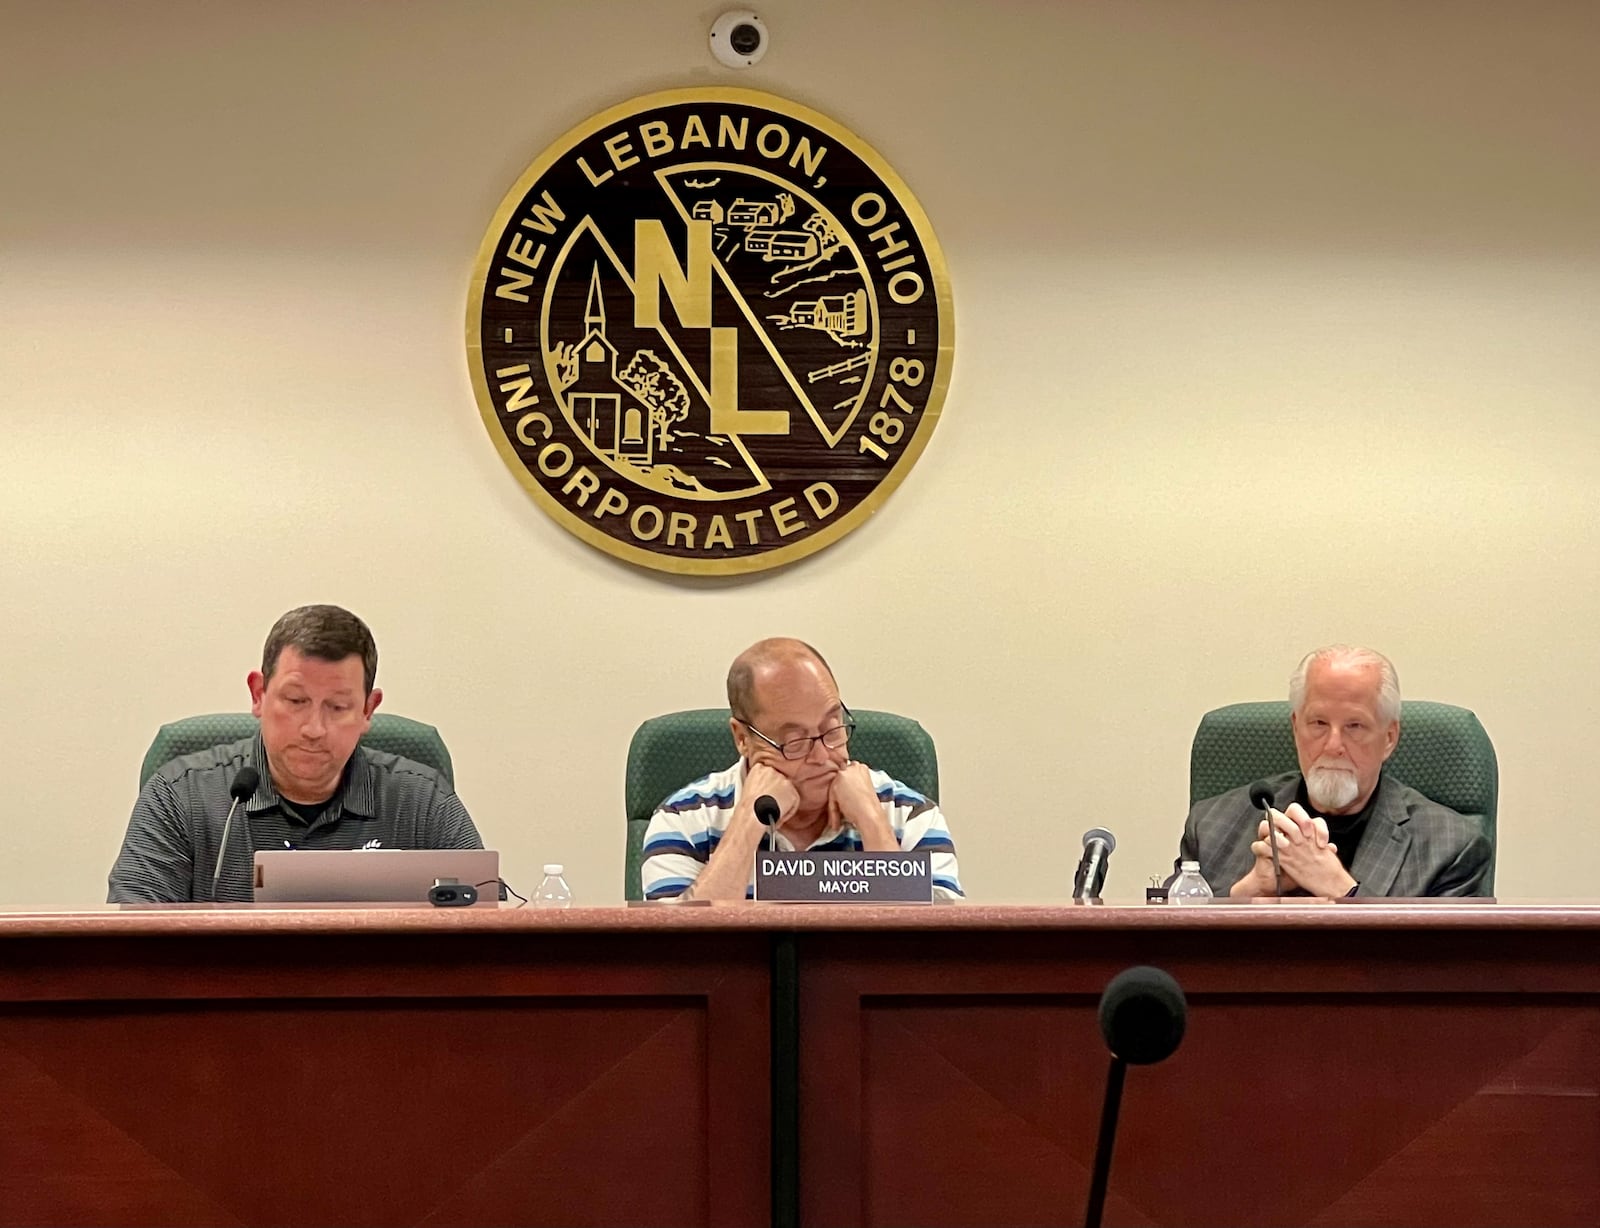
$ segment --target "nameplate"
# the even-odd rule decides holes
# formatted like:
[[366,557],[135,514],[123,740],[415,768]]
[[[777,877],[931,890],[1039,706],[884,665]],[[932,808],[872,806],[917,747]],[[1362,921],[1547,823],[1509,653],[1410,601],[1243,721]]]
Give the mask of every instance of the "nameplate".
[[930,849],[886,852],[851,851],[791,853],[758,852],[755,859],[754,896],[757,901],[836,903],[932,903],[933,893]]

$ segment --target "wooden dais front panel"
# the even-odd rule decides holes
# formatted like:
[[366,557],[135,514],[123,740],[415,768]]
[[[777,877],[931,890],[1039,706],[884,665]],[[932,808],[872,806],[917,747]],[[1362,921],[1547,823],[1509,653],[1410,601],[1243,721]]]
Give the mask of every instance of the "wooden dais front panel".
[[[769,1215],[768,946],[765,934],[499,932],[455,926],[417,932],[186,931],[180,916],[170,929],[102,938],[94,932],[6,940],[0,995],[0,1224],[484,1225],[752,1224]],[[729,1162],[724,1140],[740,1139],[742,1161]]]
[[814,935],[804,949],[801,993],[803,1222],[810,1228],[838,1225],[1054,1225],[1082,1221],[1109,1062],[1097,1021],[1098,994],[1118,970],[1154,963],[1175,975],[1189,996],[1188,1030],[1180,1050],[1163,1065],[1129,1068],[1106,1212],[1107,1225],[1592,1225],[1600,1222],[1600,971],[1594,930],[1275,928],[1266,916],[1258,928],[1173,928],[878,932]]

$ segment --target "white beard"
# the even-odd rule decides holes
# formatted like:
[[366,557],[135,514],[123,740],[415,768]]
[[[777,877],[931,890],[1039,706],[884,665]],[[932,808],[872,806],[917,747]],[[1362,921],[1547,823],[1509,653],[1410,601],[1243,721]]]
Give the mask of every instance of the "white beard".
[[1312,766],[1305,776],[1308,798],[1319,811],[1329,812],[1340,811],[1351,805],[1357,798],[1359,785],[1356,774],[1351,770],[1321,766]]

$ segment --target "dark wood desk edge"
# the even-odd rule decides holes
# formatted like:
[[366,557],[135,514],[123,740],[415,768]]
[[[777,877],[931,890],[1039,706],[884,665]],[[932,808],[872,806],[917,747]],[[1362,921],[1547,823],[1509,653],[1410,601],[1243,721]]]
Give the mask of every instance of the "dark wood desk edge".
[[1216,905],[1178,910],[1157,906],[1004,905],[886,906],[736,904],[704,907],[596,907],[554,911],[512,908],[443,910],[427,907],[310,908],[185,906],[132,908],[127,910],[0,912],[0,942],[16,938],[170,935],[481,933],[502,934],[553,932],[616,934],[705,932],[952,931],[1052,931],[1085,932],[1164,930],[1521,930],[1600,931],[1600,904],[1522,902],[1508,903],[1423,901],[1355,904]]

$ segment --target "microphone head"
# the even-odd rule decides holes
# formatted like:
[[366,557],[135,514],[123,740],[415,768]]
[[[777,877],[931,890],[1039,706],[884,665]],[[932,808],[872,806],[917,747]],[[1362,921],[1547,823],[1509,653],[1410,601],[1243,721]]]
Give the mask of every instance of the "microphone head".
[[1104,842],[1106,846],[1106,851],[1108,855],[1116,849],[1116,840],[1113,834],[1106,829],[1097,827],[1090,829],[1083,834],[1082,839],[1083,847],[1087,848],[1092,841],[1099,840]]
[[242,802],[252,796],[260,782],[260,774],[256,768],[245,764],[234,777],[229,789],[231,797],[238,802]]
[[761,821],[769,826],[776,825],[780,815],[780,807],[774,798],[769,795],[764,794],[757,797],[754,803],[754,814]]
[[1162,1061],[1177,1049],[1184,1034],[1186,1022],[1186,1000],[1176,981],[1166,972],[1152,966],[1137,966],[1121,972],[1109,983],[1102,996],[1099,1009],[1099,1022],[1106,1044],[1114,1056],[1134,1065],[1151,1064]]
[[1252,806],[1265,810],[1272,807],[1274,800],[1274,792],[1268,781],[1262,780],[1254,783],[1250,786],[1249,795]]

